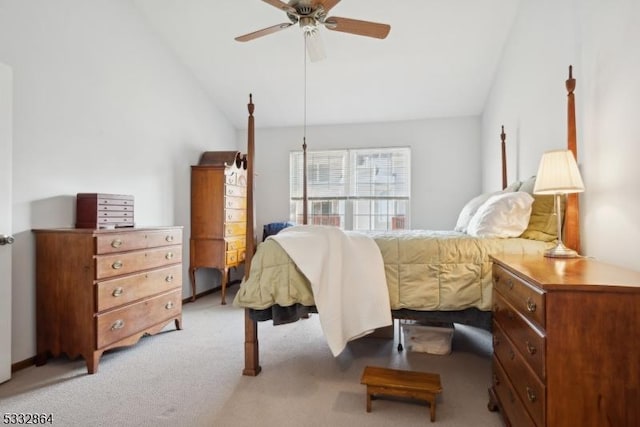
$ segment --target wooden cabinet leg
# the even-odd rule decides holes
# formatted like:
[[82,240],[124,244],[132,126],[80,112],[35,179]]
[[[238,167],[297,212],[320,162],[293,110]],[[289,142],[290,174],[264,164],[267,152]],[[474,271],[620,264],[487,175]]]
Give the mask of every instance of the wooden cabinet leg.
[[191,298],[191,302],[195,301],[196,297],[196,287],[195,274],[196,268],[191,268],[190,266],[189,271],[189,275],[192,293]]
[[45,352],[40,352],[36,355],[35,360],[35,365],[37,366],[41,366],[47,363],[48,354],[45,350]]
[[367,390],[366,401],[366,412],[371,412],[371,410],[372,402],[371,404],[372,397],[371,393],[368,391]]
[[222,271],[221,286],[221,303],[222,305],[226,305],[226,299],[225,301],[226,293],[226,289],[229,276],[229,268],[226,267],[221,270]]
[[85,356],[88,374],[94,374],[97,372],[98,368],[99,359],[100,359],[103,353],[103,351],[95,351],[90,354],[91,355]]

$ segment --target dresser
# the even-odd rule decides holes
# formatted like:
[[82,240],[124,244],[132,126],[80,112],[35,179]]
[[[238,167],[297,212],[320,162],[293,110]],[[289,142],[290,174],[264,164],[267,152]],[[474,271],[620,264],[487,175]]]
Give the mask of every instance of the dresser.
[[541,256],[501,256],[493,257],[493,380],[490,389],[489,409],[500,409],[507,425],[518,427],[536,426],[569,427],[640,426],[640,273],[586,258],[554,259]]
[[191,224],[189,273],[192,291],[192,300],[196,299],[196,269],[201,268],[213,268],[221,271],[221,303],[225,304],[226,287],[229,281],[229,269],[240,265],[245,260],[246,236],[246,177],[246,163],[242,162],[240,153],[235,151],[224,151],[222,152],[206,152],[202,154],[198,165],[191,166]]
[[44,229],[34,230],[36,246],[36,313],[37,345],[36,366],[45,364],[49,355],[56,357],[63,353],[72,359],[83,356],[90,374],[97,372],[99,360],[105,350],[136,344],[144,334],[154,335],[174,320],[176,329],[181,329],[182,303],[182,227],[161,227],[159,228],[97,229]]

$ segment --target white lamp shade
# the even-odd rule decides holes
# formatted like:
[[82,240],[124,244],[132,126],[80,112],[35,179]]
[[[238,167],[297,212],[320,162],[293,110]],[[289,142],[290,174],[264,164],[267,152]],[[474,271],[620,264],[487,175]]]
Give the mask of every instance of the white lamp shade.
[[547,194],[578,193],[584,191],[584,185],[573,153],[569,150],[555,150],[544,153],[541,159],[537,175],[533,192],[536,194]]

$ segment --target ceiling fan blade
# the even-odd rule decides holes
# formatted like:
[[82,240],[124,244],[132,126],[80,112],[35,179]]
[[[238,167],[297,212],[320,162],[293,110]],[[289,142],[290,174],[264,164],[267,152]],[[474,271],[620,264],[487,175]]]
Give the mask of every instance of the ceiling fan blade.
[[245,42],[264,36],[280,31],[289,27],[293,25],[293,23],[282,23],[266,28],[253,32],[240,36],[236,37],[235,40],[241,42]]
[[341,1],[339,0],[314,0],[313,3],[313,7],[314,9],[321,5],[326,13],[327,13]]
[[288,4],[279,0],[263,0],[264,2],[269,4],[275,7],[288,13],[297,14],[297,10]]
[[386,38],[390,30],[390,25],[372,22],[339,17],[328,17],[324,22],[325,27],[330,30],[344,32],[364,36],[382,39]]

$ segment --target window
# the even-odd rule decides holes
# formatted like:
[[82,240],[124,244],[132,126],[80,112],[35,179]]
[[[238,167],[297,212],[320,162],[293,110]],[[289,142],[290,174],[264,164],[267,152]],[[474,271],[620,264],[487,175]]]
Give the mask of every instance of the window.
[[[410,184],[410,150],[407,146],[390,148],[307,151],[307,168],[308,224],[334,225],[345,229],[362,230],[384,230],[409,228]],[[302,223],[303,183],[303,151],[297,151],[290,154],[290,219],[298,223]]]

